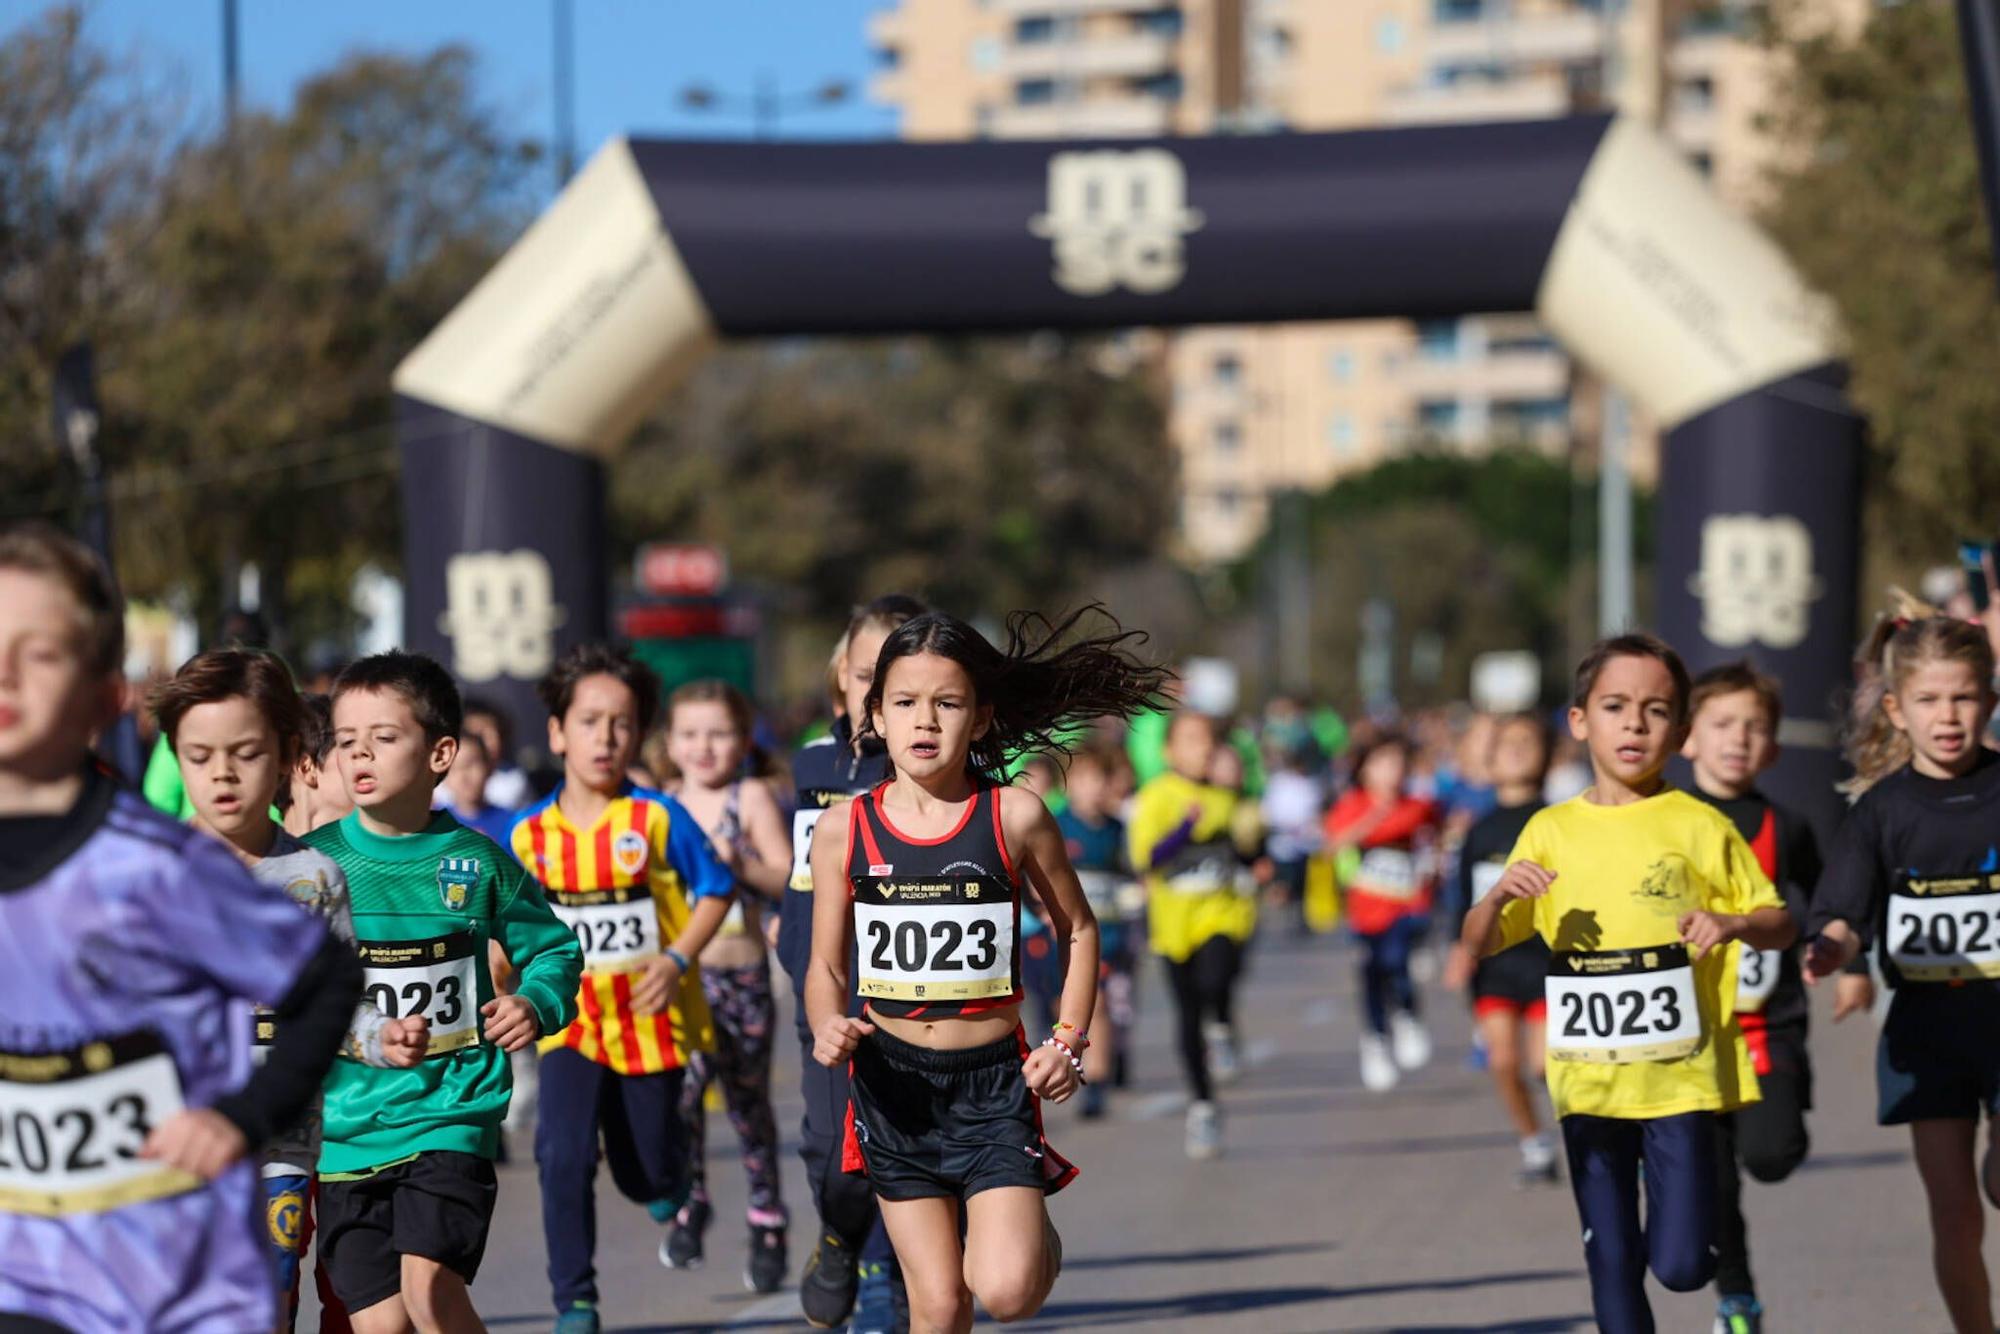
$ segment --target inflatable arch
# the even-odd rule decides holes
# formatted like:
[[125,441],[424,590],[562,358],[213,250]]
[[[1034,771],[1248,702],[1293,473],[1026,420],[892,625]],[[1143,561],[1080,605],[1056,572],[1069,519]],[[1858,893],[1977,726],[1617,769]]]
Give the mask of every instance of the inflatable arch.
[[1862,423],[1848,403],[1830,319],[1769,239],[1718,204],[1698,174],[1648,126],[1609,117],[1233,138],[1040,142],[765,144],[614,139],[395,375],[405,510],[408,644],[442,656],[469,685],[532,717],[531,684],[566,644],[606,630],[603,460],[719,337],[1073,329],[1535,311],[1572,354],[1631,395],[1667,429],[1660,490],[1657,624],[1699,667],[1749,654],[1787,682],[1786,758],[1773,789],[1825,811],[1835,766],[1828,707],[1852,650]]

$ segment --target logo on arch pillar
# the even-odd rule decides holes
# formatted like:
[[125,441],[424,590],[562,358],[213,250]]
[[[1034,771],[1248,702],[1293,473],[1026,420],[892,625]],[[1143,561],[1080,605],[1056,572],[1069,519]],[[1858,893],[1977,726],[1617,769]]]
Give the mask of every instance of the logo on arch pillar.
[[1203,214],[1186,206],[1186,173],[1180,158],[1162,147],[1130,150],[1104,149],[1058,152],[1049,159],[1046,211],[1029,219],[1030,233],[1051,240],[1055,262],[1053,279],[1063,290],[1078,296],[1102,296],[1120,287],[1143,294],[1157,294],[1175,288],[1185,275],[1183,237],[1203,226]]
[[525,547],[509,552],[492,551],[456,554],[447,561],[445,573],[447,607],[438,624],[452,642],[454,671],[467,682],[480,683],[504,676],[532,681],[547,673],[554,660],[555,631],[566,619],[566,611],[554,602],[552,569],[544,554]]
[[1734,648],[1758,642],[1775,649],[1789,649],[1803,642],[1810,628],[1810,607],[1825,591],[1814,572],[1811,536],[1803,522],[1791,515],[1713,515],[1703,524],[1699,572],[1690,579],[1690,590],[1702,601],[1702,635],[1716,646]]

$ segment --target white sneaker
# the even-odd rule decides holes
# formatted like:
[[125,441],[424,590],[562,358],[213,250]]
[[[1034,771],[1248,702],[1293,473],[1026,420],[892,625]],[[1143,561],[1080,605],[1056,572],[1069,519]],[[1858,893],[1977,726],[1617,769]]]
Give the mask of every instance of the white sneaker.
[[1233,1034],[1227,1025],[1217,1023],[1204,1026],[1204,1040],[1211,1076],[1217,1084],[1232,1085],[1240,1078],[1241,1064]]
[[1219,1109],[1213,1101],[1194,1101],[1188,1108],[1185,1129],[1185,1149],[1187,1157],[1194,1160],[1207,1160],[1217,1158],[1222,1152],[1221,1119]]
[[1433,1048],[1427,1030],[1415,1016],[1407,1013],[1397,1013],[1390,1018],[1394,1060],[1403,1070],[1412,1071],[1423,1068],[1431,1060]]
[[1391,1057],[1388,1041],[1379,1035],[1367,1034],[1362,1037],[1359,1052],[1360,1073],[1363,1086],[1372,1092],[1384,1092],[1396,1086],[1400,1077],[1395,1061]]

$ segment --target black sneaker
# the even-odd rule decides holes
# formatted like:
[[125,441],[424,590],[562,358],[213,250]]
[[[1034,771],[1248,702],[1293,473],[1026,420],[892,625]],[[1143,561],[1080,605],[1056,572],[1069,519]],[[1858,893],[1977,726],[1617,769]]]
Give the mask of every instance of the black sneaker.
[[700,1267],[704,1258],[704,1236],[712,1218],[712,1208],[707,1202],[697,1200],[689,1202],[678,1214],[660,1250],[660,1259],[666,1267],[679,1270],[692,1270]]
[[746,1287],[759,1294],[772,1294],[782,1286],[788,1270],[786,1233],[783,1227],[765,1227],[752,1224],[750,1228],[749,1256],[744,1276]]
[[846,1321],[854,1306],[858,1279],[855,1254],[835,1235],[828,1233],[822,1235],[809,1258],[800,1281],[800,1304],[808,1323],[817,1328],[832,1328]]

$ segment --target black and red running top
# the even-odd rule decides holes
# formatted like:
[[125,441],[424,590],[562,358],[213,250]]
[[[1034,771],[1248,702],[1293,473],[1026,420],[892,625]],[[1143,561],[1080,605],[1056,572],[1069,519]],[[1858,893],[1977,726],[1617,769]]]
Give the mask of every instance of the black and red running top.
[[881,806],[886,783],[851,803],[848,875],[857,949],[856,993],[874,1010],[889,1017],[964,1016],[1000,1009],[1020,1002],[1020,883],[1002,831],[999,788],[988,786],[977,790],[956,827],[938,838],[918,838],[897,831]]

